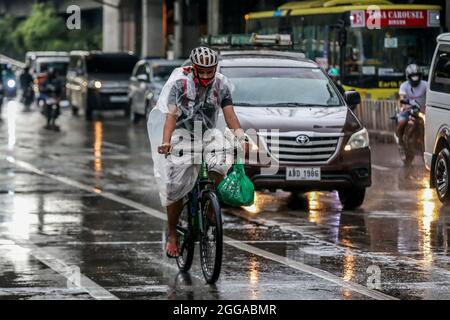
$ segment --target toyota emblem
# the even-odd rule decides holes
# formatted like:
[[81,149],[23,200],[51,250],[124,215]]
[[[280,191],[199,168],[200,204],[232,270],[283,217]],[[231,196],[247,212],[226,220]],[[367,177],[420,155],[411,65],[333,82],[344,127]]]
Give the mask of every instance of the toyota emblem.
[[298,137],[297,135],[296,142],[299,144],[304,145],[309,143],[310,142],[310,138],[308,136],[304,135],[299,135]]

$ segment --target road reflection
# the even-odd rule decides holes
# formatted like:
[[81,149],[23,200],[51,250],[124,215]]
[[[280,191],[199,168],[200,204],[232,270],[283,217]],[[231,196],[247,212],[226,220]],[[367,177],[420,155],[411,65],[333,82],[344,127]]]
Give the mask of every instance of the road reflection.
[[434,191],[428,187],[428,177],[425,176],[422,181],[423,189],[419,190],[417,198],[418,198],[419,211],[418,214],[419,230],[419,234],[421,234],[419,245],[423,256],[423,262],[425,266],[429,266],[433,263],[432,240],[432,223],[439,219],[439,213],[436,204],[438,201],[437,197]]
[[95,192],[101,192],[102,188],[101,187],[101,177],[103,169],[102,155],[103,133],[103,123],[100,121],[96,121],[94,125],[94,166],[95,188]]
[[6,106],[7,112],[8,135],[8,150],[10,151],[14,150],[14,149],[16,142],[16,116],[18,108],[18,103],[15,101],[9,101]]
[[259,263],[256,256],[252,255],[250,260],[249,263],[249,270],[250,290],[251,290],[250,295],[250,299],[259,299],[259,288],[258,290],[259,282]]

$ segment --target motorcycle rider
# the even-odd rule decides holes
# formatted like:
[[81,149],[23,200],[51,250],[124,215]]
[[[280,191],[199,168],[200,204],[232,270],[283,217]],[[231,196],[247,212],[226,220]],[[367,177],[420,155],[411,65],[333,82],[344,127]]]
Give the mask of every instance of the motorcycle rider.
[[[55,119],[59,115],[60,109],[59,103],[63,90],[63,84],[60,78],[57,70],[53,68],[49,68],[46,73],[46,77],[44,82],[40,86],[40,98],[43,103],[43,108],[42,113],[46,116],[47,120],[47,124],[46,129],[57,129],[57,127],[54,123]],[[52,114],[52,106],[48,102],[49,97],[55,99],[57,103],[57,109],[56,114]]]
[[29,67],[28,66],[24,68],[24,69],[20,76],[20,83],[22,91],[22,101],[25,105],[25,109],[28,110],[32,101],[34,96],[33,85],[33,78],[30,73],[29,71]]
[[339,92],[344,96],[345,92],[345,90],[342,85],[340,79],[340,73],[338,69],[334,67],[332,67],[328,70],[328,74],[336,86]]
[[397,116],[398,123],[397,130],[397,136],[399,140],[400,145],[403,146],[403,135],[407,124],[409,119],[409,114],[408,110],[411,107],[407,104],[401,102],[404,101],[415,100],[421,107],[421,111],[424,112],[426,97],[427,85],[427,81],[423,80],[422,81],[423,75],[417,64],[411,64],[407,66],[405,72],[407,81],[401,84],[399,91],[401,106],[400,112]]

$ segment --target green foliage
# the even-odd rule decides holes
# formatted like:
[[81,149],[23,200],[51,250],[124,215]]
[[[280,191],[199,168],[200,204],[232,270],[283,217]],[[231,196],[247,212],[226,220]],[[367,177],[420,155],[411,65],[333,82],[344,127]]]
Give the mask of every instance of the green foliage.
[[17,43],[13,35],[15,28],[16,24],[13,17],[9,16],[5,16],[0,19],[0,53],[10,56],[16,56],[20,50],[17,46]]
[[28,50],[51,50],[64,49],[67,31],[64,20],[56,15],[56,13],[53,7],[42,3],[38,3],[33,6],[30,17],[20,24],[15,33],[15,38],[21,38],[25,49]]
[[69,30],[66,26],[66,22],[62,17],[58,16],[53,6],[45,3],[37,3],[33,5],[31,15],[24,21],[17,23],[13,18],[8,16],[0,17],[0,52],[19,59],[23,59],[26,51],[43,51],[47,50],[54,51],[87,50],[96,49],[100,49],[102,41],[101,28],[86,30],[82,24],[82,30]]

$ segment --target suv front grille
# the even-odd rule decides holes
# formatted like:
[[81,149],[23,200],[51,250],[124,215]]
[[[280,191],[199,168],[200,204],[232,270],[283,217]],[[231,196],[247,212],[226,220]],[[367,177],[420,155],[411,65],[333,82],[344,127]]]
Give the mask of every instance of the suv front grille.
[[[326,162],[330,160],[336,152],[340,143],[341,135],[337,134],[299,133],[292,133],[286,134],[285,133],[275,136],[272,134],[258,134],[265,142],[271,157],[280,162],[301,163]],[[296,141],[297,137],[303,135],[309,137],[309,142],[302,144]]]

